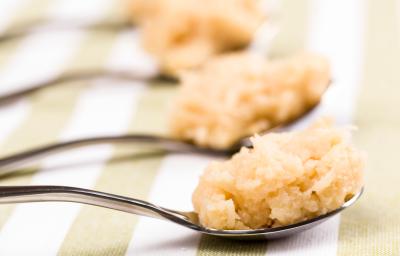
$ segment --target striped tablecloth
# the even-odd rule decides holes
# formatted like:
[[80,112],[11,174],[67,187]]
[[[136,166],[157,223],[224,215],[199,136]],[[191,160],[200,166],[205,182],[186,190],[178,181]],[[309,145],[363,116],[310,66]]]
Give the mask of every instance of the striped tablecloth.
[[[320,52],[330,58],[333,68],[334,83],[317,112],[295,128],[303,127],[319,115],[333,115],[339,124],[355,123],[359,128],[355,135],[357,145],[369,153],[365,194],[356,206],[316,228],[286,239],[264,242],[239,242],[206,237],[173,224],[95,207],[66,203],[42,203],[0,206],[0,255],[256,255],[400,255],[400,174],[399,170],[400,122],[400,1],[346,0],[281,0],[280,32],[274,40],[271,50],[271,57],[287,55],[303,49]],[[175,90],[173,86],[140,82],[124,82],[95,80],[88,82],[74,82],[46,90],[12,104],[0,107],[0,152],[2,156],[47,143],[97,135],[122,134],[128,132],[165,133],[166,107]],[[50,157],[36,166],[0,180],[0,185],[45,184],[68,185],[94,189],[147,200],[171,208],[191,210],[191,195],[201,171],[212,158],[198,155],[165,154],[149,149],[145,151],[134,146],[126,147],[108,145],[88,148]],[[0,43],[0,94],[29,82],[75,70],[97,68],[151,71],[155,69],[155,65],[139,46],[137,31],[101,32],[73,30],[54,33],[37,33],[15,40]],[[0,0],[0,33],[21,23],[39,18],[53,19],[74,19],[95,22],[119,17],[123,8],[112,0]]]

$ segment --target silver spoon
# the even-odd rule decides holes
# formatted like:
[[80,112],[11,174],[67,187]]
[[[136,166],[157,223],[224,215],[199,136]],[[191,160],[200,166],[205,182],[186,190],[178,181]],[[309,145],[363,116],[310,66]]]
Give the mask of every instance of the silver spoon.
[[[82,20],[78,21],[74,19],[63,19],[51,20],[43,18],[30,20],[12,27],[0,34],[0,43],[2,43],[21,38],[34,33],[47,32],[55,33],[60,31],[71,30],[89,30],[101,32],[116,32],[133,29],[138,25],[135,22],[128,18],[120,19],[105,20],[93,23],[93,22]],[[268,23],[276,22],[278,4],[276,1],[266,0],[262,0],[261,7],[268,17]],[[264,41],[258,40],[259,45],[264,42],[268,43],[265,39],[270,36],[270,32],[268,35],[255,35],[255,36],[264,38]],[[270,28],[265,28],[266,26],[264,22],[256,33],[258,33],[262,30],[270,30]]]
[[[6,174],[13,172],[13,170],[20,168],[35,160],[39,160],[53,154],[74,149],[93,145],[108,144],[148,144],[155,144],[158,148],[168,152],[178,152],[199,153],[217,155],[231,155],[239,151],[241,147],[253,147],[249,137],[240,138],[237,143],[228,148],[224,149],[207,148],[198,146],[194,144],[176,139],[156,135],[140,134],[126,134],[124,135],[108,136],[90,137],[45,145],[0,158],[0,176]],[[294,124],[299,120],[305,118],[313,112],[321,102],[319,101],[308,109],[302,114],[264,132],[269,132],[290,126]],[[332,82],[331,80],[326,89],[326,91]]]
[[[225,149],[218,149],[201,147],[189,142],[182,141],[178,139],[165,137],[156,135],[140,134],[124,134],[126,135],[107,136],[91,137],[50,144],[30,149],[1,158],[0,159],[0,176],[10,173],[17,169],[25,166],[31,162],[37,160],[39,160],[53,154],[88,146],[106,144],[134,144],[156,145],[158,149],[168,152],[174,152],[197,153],[215,155],[231,155],[239,151],[241,147],[253,147],[249,136],[242,138],[236,143],[230,147]],[[315,110],[320,103],[319,102],[312,106],[301,115],[286,121],[286,123],[280,125],[272,128],[264,132],[269,132],[290,126],[294,124],[301,119],[305,118]]]
[[[0,106],[11,103],[18,99],[29,95],[41,90],[54,86],[60,85],[64,83],[76,81],[86,81],[103,78],[112,80],[129,81],[166,81],[171,85],[176,85],[179,79],[170,75],[157,72],[146,73],[142,73],[129,70],[119,70],[119,71],[95,69],[90,70],[81,70],[69,72],[56,77],[49,77],[42,80],[19,86],[16,90],[9,91],[0,95]],[[252,40],[247,47],[249,51],[255,52],[265,57],[268,52],[270,44],[277,32],[276,10],[269,12],[265,11],[270,18],[262,23],[255,33]],[[128,29],[134,25],[131,21],[110,21],[97,24],[89,24],[64,21],[60,20],[48,28],[64,29],[73,28],[85,28],[97,30],[115,30]],[[29,22],[25,25],[16,28],[14,32],[10,32],[4,35],[0,35],[0,42],[16,38],[31,33],[36,32],[35,27],[39,24],[46,24],[43,20]],[[267,3],[270,1],[262,0],[263,4],[272,7],[276,8],[276,3]],[[31,26],[32,23],[36,26]]]
[[8,187],[0,187],[0,204],[36,202],[73,202],[103,207],[138,215],[166,220],[191,229],[204,234],[242,240],[250,240],[273,239],[288,236],[311,228],[325,221],[345,209],[354,204],[361,195],[364,189],[362,189],[339,208],[328,213],[309,220],[304,221],[290,225],[273,228],[265,228],[250,230],[217,230],[201,226],[197,213],[193,212],[183,212],[164,208],[145,201],[117,195],[102,192],[74,187],[56,186],[12,186]]
[[74,19],[59,19],[55,20],[41,19],[35,19],[17,25],[0,34],[0,43],[4,43],[6,42],[24,37],[33,33],[48,32],[54,33],[56,32],[68,30],[82,30],[82,29],[95,31],[102,32],[115,32],[132,29],[136,25],[129,20],[107,20],[96,23],[84,21],[77,21]]
[[114,144],[143,144],[147,145],[151,144],[155,144],[157,148],[168,152],[183,152],[200,153],[218,155],[228,155],[238,151],[241,145],[234,146],[226,150],[222,150],[207,148],[202,148],[190,143],[185,142],[175,139],[155,135],[133,134],[125,134],[127,135],[105,136],[86,138],[51,144],[35,148],[1,158],[0,159],[0,176],[6,174],[13,172],[17,169],[21,168],[33,161],[38,160],[57,153],[87,146],[113,143]]
[[119,81],[156,81],[154,82],[161,81],[168,82],[164,85],[175,85],[178,81],[177,79],[172,77],[160,74],[141,74],[136,72],[120,70],[118,71],[97,69],[87,70],[81,70],[73,71],[63,74],[59,76],[48,78],[22,86],[18,89],[7,92],[0,95],[0,106],[3,105],[9,104],[21,98],[29,95],[41,90],[54,86],[61,85],[68,82],[87,81],[95,79],[107,79]]

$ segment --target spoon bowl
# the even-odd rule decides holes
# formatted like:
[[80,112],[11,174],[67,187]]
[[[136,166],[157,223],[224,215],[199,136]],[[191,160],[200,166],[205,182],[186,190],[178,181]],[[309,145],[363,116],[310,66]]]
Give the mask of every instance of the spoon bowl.
[[7,187],[0,187],[0,204],[36,202],[73,202],[103,207],[138,215],[166,220],[193,230],[208,235],[241,240],[267,240],[289,236],[304,231],[322,223],[355,203],[362,196],[363,188],[349,200],[344,203],[341,207],[326,214],[308,220],[285,226],[272,228],[267,228],[248,230],[220,230],[203,227],[200,223],[197,213],[193,212],[184,212],[172,210],[155,205],[145,201],[97,191],[73,187],[57,186],[11,186]]

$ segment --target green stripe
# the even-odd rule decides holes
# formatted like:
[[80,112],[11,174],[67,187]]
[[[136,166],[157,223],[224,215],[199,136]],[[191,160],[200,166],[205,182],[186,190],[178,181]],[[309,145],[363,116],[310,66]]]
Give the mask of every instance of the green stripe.
[[199,248],[198,255],[206,256],[227,255],[247,255],[251,256],[256,255],[265,255],[267,247],[267,241],[260,241],[256,242],[252,241],[242,241],[230,240],[208,236],[203,236],[200,243]]
[[357,144],[368,152],[368,166],[366,172],[366,188],[365,193],[359,203],[342,214],[340,226],[338,255],[399,255],[400,249],[400,179],[399,170],[400,118],[400,40],[398,24],[400,17],[396,15],[396,0],[378,1],[368,0],[367,26],[365,42],[365,61],[363,69],[363,82],[356,115],[356,122],[359,127],[356,137]]
[[[28,20],[35,19],[43,15],[48,9],[48,7],[52,0],[32,0],[25,6],[17,10],[17,11],[13,16],[10,21],[8,26],[10,30],[11,29],[21,23]],[[17,48],[20,45],[21,41],[13,40],[8,41],[0,43],[0,68],[9,61],[10,57],[14,55]]]
[[279,19],[277,22],[277,24],[279,31],[277,35],[273,40],[270,51],[270,55],[272,58],[285,56],[293,54],[297,52],[302,51],[306,48],[308,29],[308,16],[309,0],[283,0],[278,2],[281,4],[279,11]]
[[[2,156],[8,155],[25,149],[34,147],[56,141],[65,125],[67,124],[74,109],[74,105],[81,91],[87,83],[82,82],[66,84],[63,86],[52,88],[36,94],[31,97],[30,111],[29,115],[4,143],[0,152]],[[111,44],[112,40],[111,36],[105,37],[97,35],[92,35],[85,40],[72,61],[68,66],[67,70],[78,67],[91,66],[98,66],[103,63]],[[0,185],[19,185],[28,184],[31,180],[35,170],[31,170],[31,172],[21,175],[19,172],[0,181]],[[14,207],[13,205],[0,205],[0,228],[3,226],[11,214]]]
[[8,26],[12,29],[14,26],[18,26],[20,24],[25,24],[26,21],[34,21],[40,19],[45,13],[48,9],[48,7],[55,1],[49,0],[32,0],[25,6],[24,6],[17,11],[16,15],[14,15],[14,19],[12,19],[10,25]]
[[[133,231],[137,222],[137,216],[91,206],[84,206],[81,210],[71,227],[59,251],[59,255],[124,255],[131,239]],[[123,146],[115,146],[114,158],[134,152],[136,153],[128,158],[121,161],[112,160],[107,163],[96,183],[94,189],[141,199],[146,199],[161,162],[163,158],[163,154],[143,154],[143,151],[137,146],[132,145],[128,148]],[[167,102],[173,92],[173,88],[160,85],[150,87],[139,100],[137,112],[133,118],[129,130],[131,132],[161,133],[165,131],[165,115],[162,113],[165,111]]]
[[[278,22],[279,32],[273,40],[270,51],[270,55],[272,58],[286,56],[302,50],[305,48],[307,35],[308,21],[308,10],[309,0],[299,0],[295,1],[289,0],[283,0],[279,3],[281,4],[280,13],[280,19]],[[202,235],[198,248],[198,256],[213,255],[225,255],[225,253],[231,255],[265,255],[267,250],[267,242],[255,243],[242,242],[225,240]]]

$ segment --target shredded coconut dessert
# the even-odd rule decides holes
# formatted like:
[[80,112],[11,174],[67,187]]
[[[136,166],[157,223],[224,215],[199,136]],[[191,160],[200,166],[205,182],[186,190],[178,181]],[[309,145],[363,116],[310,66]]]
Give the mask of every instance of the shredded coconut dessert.
[[129,11],[134,20],[141,26],[143,43],[144,47],[157,58],[162,68],[165,73],[175,75],[180,71],[184,69],[196,67],[215,54],[243,47],[249,44],[255,32],[265,18],[257,0],[250,0],[151,0],[129,0]]
[[230,159],[224,162],[214,162],[209,165],[202,176],[193,196],[193,204],[202,224],[210,228],[231,230],[240,229],[252,229],[283,226],[310,219],[327,213],[338,208],[361,189],[363,182],[363,154],[356,150],[350,142],[350,129],[341,129],[333,127],[329,120],[321,119],[306,130],[277,134],[270,134],[252,137],[253,149],[244,148]]
[[210,60],[197,70],[189,71],[182,74],[180,78],[181,86],[172,105],[170,120],[170,132],[173,137],[192,142],[200,146],[222,149],[232,146],[242,138],[264,131],[286,123],[304,114],[318,103],[330,82],[330,69],[328,61],[321,56],[305,53],[288,59],[269,61],[258,55],[242,52],[231,54],[221,55]]

